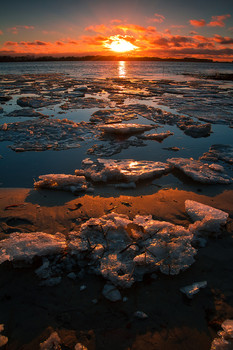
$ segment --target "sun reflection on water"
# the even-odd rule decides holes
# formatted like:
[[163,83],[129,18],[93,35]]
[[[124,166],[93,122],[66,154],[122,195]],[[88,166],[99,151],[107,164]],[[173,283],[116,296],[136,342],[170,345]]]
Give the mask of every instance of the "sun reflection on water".
[[126,76],[126,62],[124,61],[119,61],[118,64],[118,74],[120,78],[125,78]]

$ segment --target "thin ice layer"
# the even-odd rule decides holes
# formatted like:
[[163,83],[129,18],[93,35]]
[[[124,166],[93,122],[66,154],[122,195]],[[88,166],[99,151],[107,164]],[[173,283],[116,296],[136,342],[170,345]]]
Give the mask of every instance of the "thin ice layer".
[[188,176],[192,178],[194,180],[202,183],[213,184],[228,184],[232,183],[232,178],[227,175],[226,173],[222,172],[222,168],[220,169],[213,164],[210,165],[206,163],[204,163],[198,160],[196,160],[185,158],[171,158],[166,160],[176,168],[182,171]]
[[118,160],[110,159],[98,159],[95,162],[89,159],[85,159],[82,163],[83,174],[88,178],[95,182],[121,181],[128,182],[137,182],[137,181],[159,176],[167,172],[171,169],[171,166],[168,164],[160,162],[146,161],[138,161],[131,159]]
[[84,176],[69,175],[63,174],[46,174],[48,175],[43,175],[39,176],[40,181],[35,182],[34,185],[35,188],[45,188],[52,189],[69,191],[74,192],[84,191],[87,190],[88,185]]
[[30,261],[34,256],[43,256],[47,255],[58,254],[63,251],[66,246],[66,240],[64,235],[59,233],[53,235],[41,232],[25,233],[18,233],[16,232],[9,235],[9,238],[0,241],[0,264],[5,261],[22,260]]

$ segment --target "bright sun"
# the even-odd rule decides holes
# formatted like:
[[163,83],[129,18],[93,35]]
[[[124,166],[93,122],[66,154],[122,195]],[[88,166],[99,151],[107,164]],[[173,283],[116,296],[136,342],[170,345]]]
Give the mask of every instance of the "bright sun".
[[134,45],[130,42],[124,39],[119,37],[120,36],[111,36],[108,41],[108,42],[104,43],[106,44],[104,45],[113,51],[118,52],[127,52],[133,50],[137,48],[138,47]]

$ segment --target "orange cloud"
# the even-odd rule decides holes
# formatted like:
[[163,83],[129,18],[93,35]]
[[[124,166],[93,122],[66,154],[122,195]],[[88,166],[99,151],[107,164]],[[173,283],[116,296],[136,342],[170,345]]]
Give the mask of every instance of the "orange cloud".
[[194,19],[189,21],[192,26],[198,27],[202,27],[206,25],[206,21],[204,19],[196,20]]
[[233,38],[227,37],[223,37],[219,35],[216,34],[213,39],[216,42],[221,44],[222,45],[233,45]]
[[6,29],[9,31],[13,34],[19,34],[17,33],[21,30],[33,30],[34,28],[34,26],[21,25],[17,25],[17,26]]
[[149,22],[153,22],[162,23],[164,21],[165,17],[162,15],[155,13],[153,18],[148,18],[147,21]]
[[232,17],[231,16],[230,14],[225,14],[227,15],[213,16],[212,15],[212,20],[211,22],[206,25],[208,26],[215,27],[217,26],[222,27],[226,26],[225,25],[224,21],[228,18]]
[[3,35],[3,31],[1,29],[0,31],[0,35]]
[[103,24],[99,24],[101,25],[93,25],[85,28],[85,31],[90,31],[100,33],[105,33],[110,30],[112,29],[110,29]]

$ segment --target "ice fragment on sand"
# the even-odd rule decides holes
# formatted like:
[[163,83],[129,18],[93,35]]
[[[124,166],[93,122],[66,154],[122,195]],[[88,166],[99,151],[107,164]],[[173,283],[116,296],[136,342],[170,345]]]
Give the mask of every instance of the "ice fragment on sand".
[[40,232],[35,232],[31,233],[13,233],[9,235],[9,238],[0,241],[0,263],[3,263],[4,261],[21,260],[31,261],[34,256],[43,256],[47,255],[58,254],[65,249],[66,245],[66,240],[64,235],[59,233],[52,235],[46,233]]
[[124,124],[117,123],[113,124],[108,124],[106,125],[102,124],[97,127],[102,131],[106,133],[117,134],[124,135],[136,133],[140,133],[150,130],[155,127],[153,125],[133,124]]
[[201,231],[213,232],[217,233],[221,230],[221,226],[226,224],[229,214],[225,212],[203,204],[190,200],[185,200],[185,209],[188,214],[194,222],[194,224],[189,225],[189,230],[194,233],[197,234]]
[[117,301],[121,300],[121,295],[118,289],[113,285],[107,283],[104,287],[102,293],[106,299],[107,299],[114,302]]
[[172,164],[174,167],[182,171],[188,176],[192,178],[194,180],[202,183],[213,184],[230,184],[232,181],[231,177],[230,177],[226,174],[221,172],[220,174],[219,169],[219,167],[217,170],[213,164],[211,165],[202,162],[198,160],[189,159],[185,158],[169,158],[171,159],[167,159],[168,163]]
[[60,344],[61,344],[61,340],[57,332],[53,332],[49,337],[49,338],[42,343],[40,343],[40,350],[59,350],[61,349]]
[[117,160],[111,159],[97,159],[97,161],[93,162],[89,159],[85,159],[82,164],[82,168],[85,176],[95,182],[121,181],[126,182],[137,182],[137,181],[159,176],[167,172],[171,169],[171,166],[168,164],[160,162],[146,161],[136,161],[132,159]]
[[211,345],[211,350],[232,350],[233,348],[233,320],[227,319],[222,324],[223,331],[219,331],[218,334],[221,337],[219,338],[214,338]]
[[34,185],[35,188],[45,188],[58,190],[62,190],[74,192],[84,191],[88,189],[88,185],[84,176],[69,175],[63,174],[46,174],[48,175],[43,175],[39,176],[40,181],[35,182]]
[[2,324],[0,324],[0,348],[1,347],[7,344],[8,340],[8,338],[6,336],[2,335],[1,336],[1,332],[5,331],[4,330],[4,325]]
[[201,282],[196,282],[191,285],[180,288],[180,291],[185,294],[188,298],[191,298],[200,291],[200,288],[205,288],[207,286],[207,282],[205,281]]

